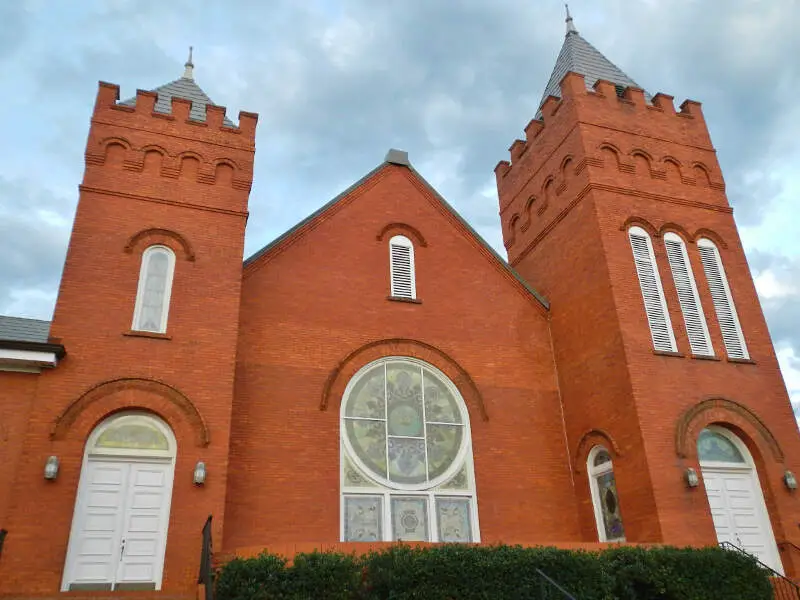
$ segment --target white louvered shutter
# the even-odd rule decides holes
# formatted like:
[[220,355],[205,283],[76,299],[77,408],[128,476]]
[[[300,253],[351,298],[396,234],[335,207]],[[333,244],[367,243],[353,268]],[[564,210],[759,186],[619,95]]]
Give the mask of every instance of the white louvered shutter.
[[712,298],[727,354],[729,358],[748,359],[749,355],[730,290],[718,250],[715,244],[707,239],[699,239],[697,244]]
[[650,239],[647,233],[639,227],[631,227],[629,231],[629,237],[648,321],[655,350],[664,351],[677,351],[676,344],[668,311]]
[[663,236],[668,258],[680,304],[692,353],[696,355],[713,356],[714,354],[705,318],[685,244],[679,236],[673,233],[667,233]]
[[395,297],[415,299],[416,295],[414,259],[413,245],[409,239],[403,236],[394,236],[390,241],[390,263],[391,295]]

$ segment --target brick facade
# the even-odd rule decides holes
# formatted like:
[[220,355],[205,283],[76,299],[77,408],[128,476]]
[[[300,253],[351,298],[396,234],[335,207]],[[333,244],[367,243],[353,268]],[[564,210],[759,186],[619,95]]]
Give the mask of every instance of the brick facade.
[[[640,90],[629,88],[621,99],[608,81],[587,92],[583,77],[570,72],[561,83],[562,99],[548,98],[543,107],[544,122],[533,121],[496,170],[503,232],[511,266],[550,302],[543,302],[477,238],[411,167],[386,162],[320,212],[241,265],[257,116],[241,112],[239,128],[223,125],[224,108],[209,106],[205,123],[188,120],[189,102],[173,98],[171,116],[153,113],[155,94],[139,91],[135,108],[118,105],[118,88],[101,82],[87,144],[85,175],[51,330],[68,352],[57,368],[38,374],[0,373],[0,526],[10,531],[0,562],[0,593],[53,593],[60,587],[86,439],[98,422],[120,410],[137,409],[159,415],[174,430],[178,447],[162,590],[188,593],[196,583],[202,524],[212,513],[217,551],[333,544],[340,540],[339,410],[345,385],[363,365],[385,356],[412,356],[436,367],[458,386],[470,416],[481,539],[483,543],[575,544],[598,542],[586,465],[589,450],[601,443],[612,453],[627,539],[631,542],[710,545],[717,542],[704,488],[687,488],[682,477],[687,466],[699,470],[695,440],[708,423],[724,424],[745,442],[754,457],[776,540],[800,545],[798,494],[782,485],[784,469],[800,472],[800,440],[700,106],[688,100],[677,113],[669,96],[657,95],[649,106]],[[679,350],[674,356],[654,353],[626,232],[632,223],[650,231]],[[156,242],[174,249],[176,264],[167,335],[130,331],[142,252]],[[717,359],[692,358],[661,236],[670,230],[685,238]],[[702,235],[716,240],[752,359],[728,361],[695,244]],[[399,232],[415,243],[417,303],[389,299],[388,240]],[[785,571],[798,575],[800,556],[786,544],[781,555]],[[58,455],[62,468],[55,482],[42,479],[47,456]],[[199,459],[206,463],[209,477],[203,486],[192,485],[192,470]]]

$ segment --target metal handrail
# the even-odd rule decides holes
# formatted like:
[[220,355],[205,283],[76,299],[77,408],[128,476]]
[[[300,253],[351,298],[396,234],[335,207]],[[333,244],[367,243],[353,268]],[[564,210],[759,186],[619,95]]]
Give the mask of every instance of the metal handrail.
[[735,551],[753,558],[763,570],[767,571],[773,580],[772,584],[776,600],[800,600],[800,587],[790,579],[786,577],[761,561],[754,555],[748,552],[742,548],[728,541],[719,542],[720,547],[726,550]]
[[[560,591],[564,598],[568,600],[577,600],[574,596],[567,591],[551,578],[541,570],[538,568],[534,568],[541,578],[541,584],[542,598],[549,598],[549,591],[554,588],[559,591]],[[548,584],[553,587],[549,588],[545,585]]]
[[214,600],[212,557],[213,558],[212,534],[211,530],[212,524],[212,516],[209,515],[202,530],[202,543],[200,565],[199,569],[198,584],[205,584],[205,600]]

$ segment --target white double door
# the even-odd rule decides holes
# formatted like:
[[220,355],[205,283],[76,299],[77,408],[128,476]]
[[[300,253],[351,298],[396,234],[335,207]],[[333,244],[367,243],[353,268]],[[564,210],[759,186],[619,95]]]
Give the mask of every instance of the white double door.
[[148,461],[93,459],[89,456],[82,470],[65,567],[62,590],[135,590],[160,589],[170,508],[173,473],[172,460]]
[[762,562],[780,573],[783,573],[775,540],[758,480],[752,468],[722,468],[702,467],[702,473],[718,541],[731,543],[755,556]]

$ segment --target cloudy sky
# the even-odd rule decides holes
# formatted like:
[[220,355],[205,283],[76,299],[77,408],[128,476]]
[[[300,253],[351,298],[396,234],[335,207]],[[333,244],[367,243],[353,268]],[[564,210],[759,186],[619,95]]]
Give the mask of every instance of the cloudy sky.
[[[125,98],[179,77],[189,44],[195,46],[195,78],[216,103],[226,105],[233,116],[241,109],[260,113],[256,169],[246,247],[248,255],[303,218],[379,163],[390,146],[408,150],[413,163],[503,256],[492,168],[534,113],[564,36],[563,4],[554,0],[406,0],[402,2],[363,0],[231,0],[223,3],[188,0],[3,0],[0,11],[0,313],[49,319],[51,315],[82,173],[84,146],[98,79],[118,83]],[[800,408],[800,105],[799,0],[572,0],[571,9],[579,32],[649,91],[702,101],[747,253],[790,393]]]

